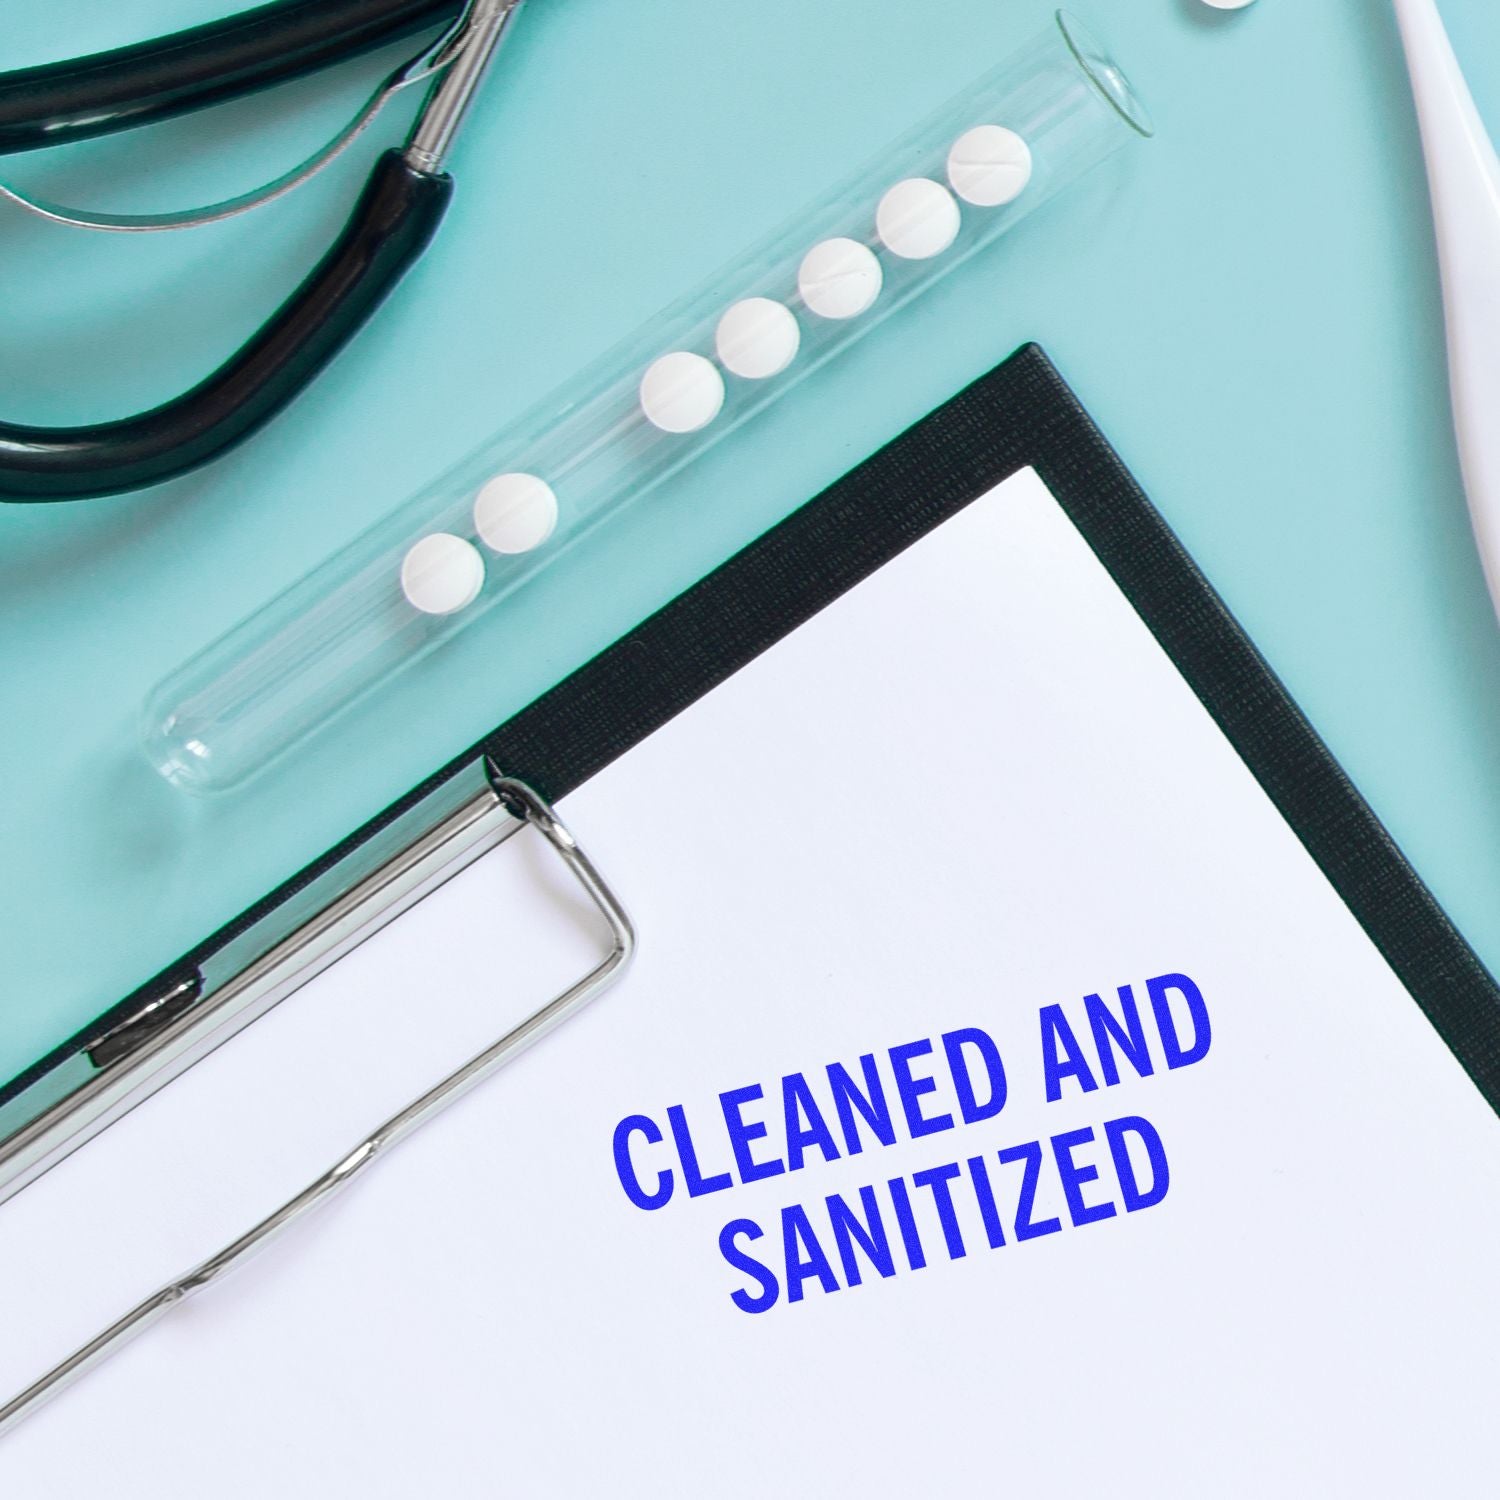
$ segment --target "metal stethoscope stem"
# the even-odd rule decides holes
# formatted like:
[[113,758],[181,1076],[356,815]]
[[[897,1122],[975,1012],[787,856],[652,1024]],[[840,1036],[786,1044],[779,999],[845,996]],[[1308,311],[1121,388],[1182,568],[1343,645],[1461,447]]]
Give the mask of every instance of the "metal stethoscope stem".
[[406,159],[417,171],[441,172],[454,141],[524,0],[475,0],[463,18],[454,41],[455,55],[438,77],[409,136],[405,151]]

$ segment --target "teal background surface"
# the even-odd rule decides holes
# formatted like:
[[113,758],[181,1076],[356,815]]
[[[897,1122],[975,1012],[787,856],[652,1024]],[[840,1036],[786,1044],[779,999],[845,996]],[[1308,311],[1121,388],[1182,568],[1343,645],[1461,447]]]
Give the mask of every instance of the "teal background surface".
[[[414,683],[236,797],[198,803],[165,786],[136,751],[139,704],[157,679],[805,203],[1046,23],[1049,0],[756,0],[532,0],[453,158],[459,193],[439,240],[378,319],[291,413],[224,463],[154,491],[76,507],[0,507],[0,1078],[18,1070],[1023,341],[1042,342],[1483,958],[1500,969],[1500,639],[1470,541],[1447,411],[1439,294],[1419,148],[1392,19],[1384,0],[1264,0],[1240,13],[1215,13],[1195,0],[1075,0],[1074,10],[1109,42],[1151,107],[1159,129],[798,391],[788,410],[735,436],[695,481],[632,514]],[[7,419],[68,423],[114,416],[170,396],[228,353],[319,256],[393,123],[312,189],[249,218],[183,236],[120,238],[57,230],[0,205],[0,396]],[[0,161],[0,177],[94,206],[146,208],[200,202],[276,174],[350,113],[382,66],[369,58],[262,98],[79,148]],[[40,63],[213,17],[220,0],[8,0],[0,67]],[[1445,12],[1483,110],[1500,128],[1500,12],[1487,0],[1445,0]]]

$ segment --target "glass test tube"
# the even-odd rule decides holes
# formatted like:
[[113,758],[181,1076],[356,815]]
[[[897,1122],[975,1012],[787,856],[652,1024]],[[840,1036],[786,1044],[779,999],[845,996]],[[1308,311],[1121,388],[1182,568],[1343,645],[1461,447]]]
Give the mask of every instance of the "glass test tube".
[[1132,138],[1150,136],[1150,120],[1121,71],[1072,16],[1060,11],[1044,33],[888,148],[848,182],[687,298],[176,671],[148,699],[142,728],[147,756],[164,777],[189,792],[221,791],[241,785],[458,631],[469,627],[604,521],[634,503]]

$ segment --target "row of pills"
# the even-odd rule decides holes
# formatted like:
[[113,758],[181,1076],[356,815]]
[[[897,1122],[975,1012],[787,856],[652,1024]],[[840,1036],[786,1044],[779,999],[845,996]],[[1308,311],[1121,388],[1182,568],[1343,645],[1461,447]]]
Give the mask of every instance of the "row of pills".
[[[473,506],[473,528],[486,547],[500,555],[518,555],[539,547],[551,536],[558,519],[558,501],[552,488],[537,476],[519,471],[494,476],[480,489]],[[437,615],[452,614],[473,602],[484,583],[485,559],[473,543],[453,533],[439,532],[424,536],[405,552],[400,571],[400,584],[407,602],[423,613]]]
[[[650,364],[639,384],[639,402],[646,419],[663,432],[685,435],[708,426],[721,412],[727,392],[719,366],[744,380],[765,380],[786,371],[801,349],[801,327],[790,307],[767,297],[752,297],[733,303],[717,324],[714,343],[718,363],[689,350],[667,353]],[[946,160],[949,188],[931,178],[908,178],[882,196],[876,212],[876,234],[887,251],[903,260],[924,260],[943,254],[956,240],[962,223],[958,197],[976,207],[995,208],[1014,201],[1031,181],[1031,151],[1022,137],[1001,125],[982,125],[968,131],[955,142]],[[491,479],[478,491],[473,510],[474,531],[485,547],[500,555],[523,554],[545,543],[557,525],[558,499],[549,485],[535,475],[513,471]],[[832,321],[858,317],[873,305],[884,285],[880,261],[867,245],[840,236],[818,243],[803,257],[796,280],[801,303],[814,315]],[[472,603],[484,585],[485,560],[477,545],[452,532],[426,534],[405,552],[399,573],[403,596],[420,613],[452,615]]]
[[[790,308],[767,297],[754,297],[734,303],[719,321],[714,340],[718,365],[704,355],[680,350],[660,356],[644,373],[638,390],[641,409],[648,422],[666,433],[683,434],[700,430],[718,418],[727,396],[720,366],[743,379],[759,380],[778,375],[794,361],[801,344],[801,327]],[[1029,146],[1016,132],[998,125],[981,125],[966,132],[953,145],[946,160],[949,187],[931,178],[913,177],[895,184],[879,201],[875,228],[880,245],[901,260],[925,260],[940,255],[955,243],[962,223],[958,198],[977,207],[994,208],[1013,202],[1029,184],[1033,165]],[[836,321],[858,317],[876,303],[884,282],[880,261],[868,246],[848,237],[834,237],[811,247],[798,268],[797,287],[801,303],[815,316]]]

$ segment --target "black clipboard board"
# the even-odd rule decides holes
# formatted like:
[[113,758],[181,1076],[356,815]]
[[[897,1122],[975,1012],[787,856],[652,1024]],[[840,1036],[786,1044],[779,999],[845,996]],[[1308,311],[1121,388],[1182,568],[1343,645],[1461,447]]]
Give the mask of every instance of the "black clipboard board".
[[[1500,990],[1040,348],[1029,344],[897,438],[391,805],[0,1090],[0,1198],[18,1189],[263,1010],[248,1004],[205,1044],[189,1046],[195,1025],[219,997],[331,911],[347,908],[402,855],[487,792],[487,762],[556,802],[925,534],[1025,466],[1036,470],[1491,1107],[1500,1112]],[[481,840],[463,848],[450,874],[486,848]],[[103,1094],[110,1106],[78,1116],[78,1105]],[[363,935],[406,908],[392,901]]]

